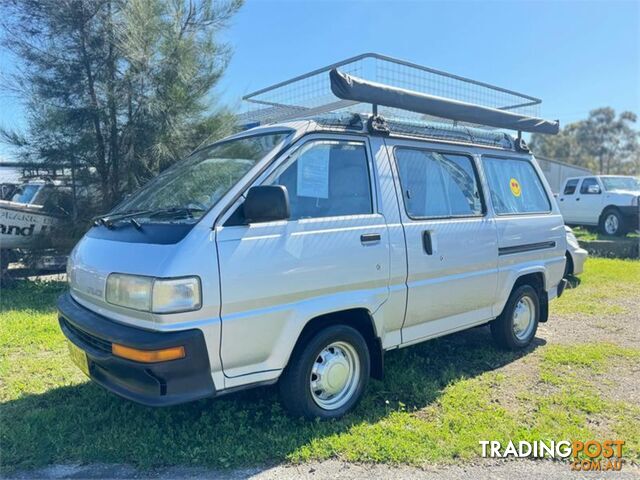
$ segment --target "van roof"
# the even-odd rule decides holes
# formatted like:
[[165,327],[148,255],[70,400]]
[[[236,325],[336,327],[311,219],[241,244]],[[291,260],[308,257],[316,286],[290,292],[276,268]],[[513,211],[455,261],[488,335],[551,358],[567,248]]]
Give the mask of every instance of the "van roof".
[[372,118],[378,122],[375,128],[386,129],[381,133],[392,137],[415,138],[422,140],[460,144],[505,150],[516,151],[516,140],[509,134],[501,131],[449,124],[424,120],[412,120],[400,118],[386,118],[382,120],[370,114],[346,113],[332,113],[299,120],[295,120],[255,126],[230,138],[285,129],[303,130],[307,133],[318,132],[328,132],[370,134]]

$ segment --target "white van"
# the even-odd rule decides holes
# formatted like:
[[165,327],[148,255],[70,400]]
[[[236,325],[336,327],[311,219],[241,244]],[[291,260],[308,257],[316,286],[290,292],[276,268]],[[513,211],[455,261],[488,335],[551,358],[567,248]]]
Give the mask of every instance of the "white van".
[[[96,224],[75,247],[68,264],[70,291],[59,299],[60,325],[69,342],[72,358],[93,381],[124,397],[150,406],[170,405],[278,382],[283,404],[295,415],[326,418],[339,417],[357,405],[370,376],[382,378],[384,352],[487,323],[501,348],[524,349],[534,338],[539,322],[547,322],[548,302],[563,293],[566,244],[563,219],[538,165],[523,143],[496,131],[386,119],[381,116],[349,113],[296,120],[256,127],[205,147],[157,177]],[[486,107],[468,105],[456,112],[437,111],[456,119],[467,114],[485,114],[489,126],[499,122]],[[379,105],[395,106],[392,87]],[[338,98],[349,96],[332,88]]]

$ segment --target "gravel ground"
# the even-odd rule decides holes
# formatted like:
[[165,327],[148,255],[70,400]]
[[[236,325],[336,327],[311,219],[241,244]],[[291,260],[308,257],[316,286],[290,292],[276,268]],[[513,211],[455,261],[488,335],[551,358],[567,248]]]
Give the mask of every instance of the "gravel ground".
[[568,464],[549,461],[533,461],[529,460],[494,462],[486,462],[461,466],[452,466],[420,468],[406,466],[362,465],[330,460],[324,462],[293,466],[278,466],[262,469],[245,469],[224,471],[190,468],[172,468],[140,472],[130,466],[116,465],[91,465],[87,466],[57,465],[29,472],[24,472],[9,478],[24,479],[124,479],[144,478],[180,480],[211,479],[230,480],[247,479],[266,480],[270,479],[287,480],[362,479],[381,478],[394,480],[399,479],[474,480],[536,480],[548,478],[559,479],[615,479],[624,480],[640,478],[640,467],[625,465],[620,472],[572,472]]

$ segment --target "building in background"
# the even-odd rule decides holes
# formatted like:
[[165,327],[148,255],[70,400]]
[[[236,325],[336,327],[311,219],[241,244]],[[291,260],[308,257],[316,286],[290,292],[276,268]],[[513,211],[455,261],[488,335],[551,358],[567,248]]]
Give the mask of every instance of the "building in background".
[[541,156],[535,156],[553,192],[554,193],[558,193],[564,182],[567,178],[571,177],[589,175],[593,173],[588,169]]

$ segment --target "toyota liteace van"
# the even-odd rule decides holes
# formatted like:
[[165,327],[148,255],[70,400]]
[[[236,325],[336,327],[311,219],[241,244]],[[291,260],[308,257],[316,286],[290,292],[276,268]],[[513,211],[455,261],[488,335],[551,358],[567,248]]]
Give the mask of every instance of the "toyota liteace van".
[[[72,359],[94,382],[123,397],[150,406],[171,405],[278,382],[283,404],[295,416],[333,418],[350,411],[362,396],[369,377],[382,378],[385,352],[488,323],[499,347],[521,350],[530,344],[540,323],[548,320],[548,303],[563,293],[566,244],[563,218],[537,163],[522,140],[496,130],[469,127],[463,122],[524,131],[557,132],[556,122],[372,82],[331,69],[331,92],[342,103],[374,105],[370,113],[321,113],[257,126],[202,148],[164,172],[95,223],[73,250],[68,265],[70,291],[58,300],[60,327],[68,339]],[[386,117],[377,109],[385,107],[456,120],[459,125]]]

